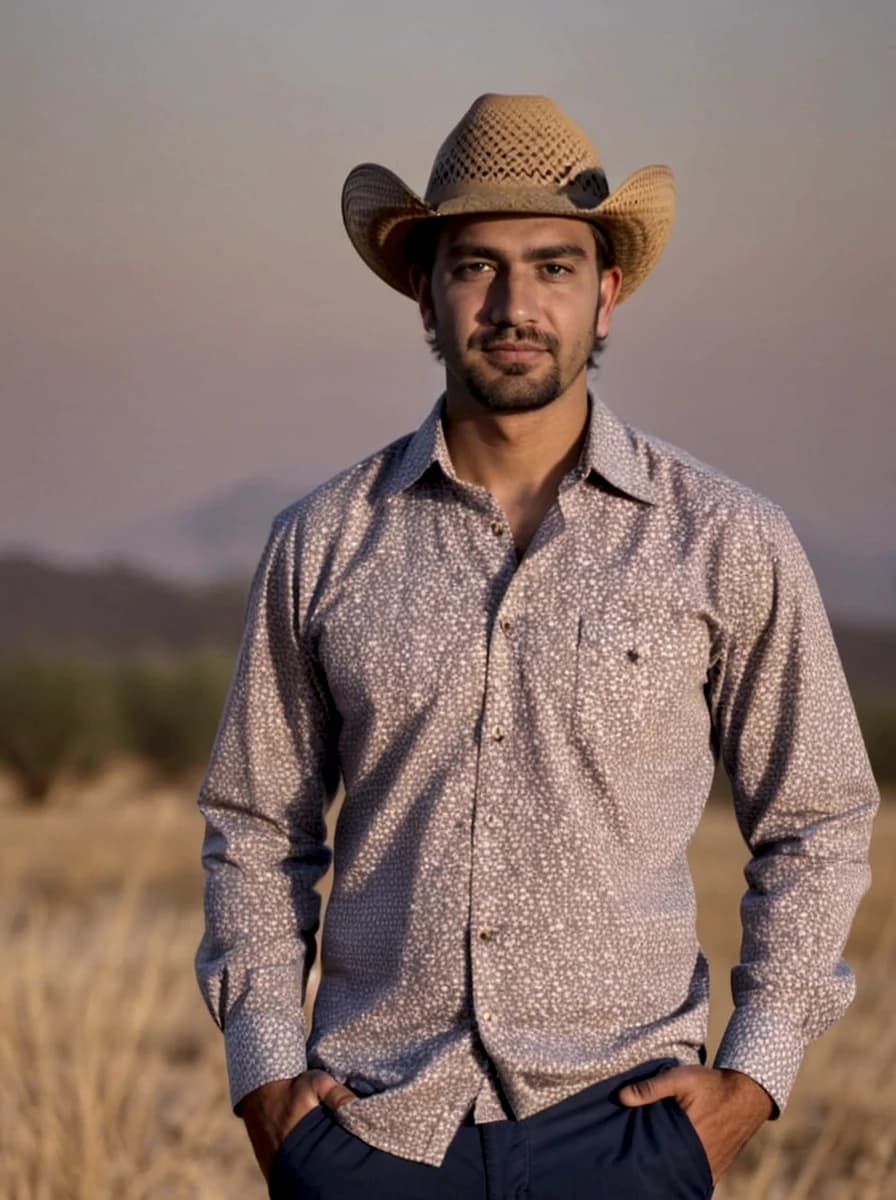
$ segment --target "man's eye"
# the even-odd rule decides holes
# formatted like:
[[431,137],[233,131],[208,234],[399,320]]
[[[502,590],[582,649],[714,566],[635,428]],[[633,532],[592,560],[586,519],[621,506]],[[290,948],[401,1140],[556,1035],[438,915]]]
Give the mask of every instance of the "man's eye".
[[552,278],[559,278],[572,273],[571,268],[561,263],[544,263],[541,268],[545,274]]
[[460,264],[458,268],[458,273],[461,278],[474,278],[483,275],[491,269],[491,265],[484,261],[474,261]]

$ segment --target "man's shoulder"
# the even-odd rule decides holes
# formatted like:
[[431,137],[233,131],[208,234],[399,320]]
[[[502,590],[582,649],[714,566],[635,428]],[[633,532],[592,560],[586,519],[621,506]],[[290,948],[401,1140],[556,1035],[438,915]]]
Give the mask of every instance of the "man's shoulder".
[[791,531],[789,520],[781,507],[767,496],[675,444],[631,425],[626,425],[626,430],[650,480],[659,508],[681,519],[692,521],[726,530],[733,536],[738,533],[750,534],[767,543],[789,535]]
[[299,530],[324,526],[335,528],[352,516],[356,519],[374,505],[386,493],[396,467],[401,462],[405,449],[414,435],[410,432],[398,438],[328,478],[278,513],[273,520],[274,531]]

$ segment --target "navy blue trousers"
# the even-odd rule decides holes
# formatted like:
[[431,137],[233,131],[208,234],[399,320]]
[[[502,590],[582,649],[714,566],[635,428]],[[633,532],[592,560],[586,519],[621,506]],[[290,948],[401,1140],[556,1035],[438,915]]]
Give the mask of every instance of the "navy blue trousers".
[[270,1176],[271,1200],[483,1200],[704,1200],[713,1192],[710,1167],[698,1135],[676,1100],[666,1099],[636,1108],[625,1108],[614,1096],[625,1082],[654,1074],[675,1061],[658,1060],[591,1086],[527,1118],[502,1120],[476,1125],[466,1121],[459,1127],[440,1167],[412,1161],[376,1149],[342,1128],[325,1105],[316,1106],[291,1130],[275,1155]]

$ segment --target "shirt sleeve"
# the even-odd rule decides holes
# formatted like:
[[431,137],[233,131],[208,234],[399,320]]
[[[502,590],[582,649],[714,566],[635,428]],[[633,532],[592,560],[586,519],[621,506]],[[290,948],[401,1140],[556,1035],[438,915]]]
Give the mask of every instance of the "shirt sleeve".
[[854,976],[841,955],[857,905],[869,885],[868,842],[878,796],[848,688],[816,583],[804,552],[787,520],[777,510],[759,550],[741,551],[731,577],[739,579],[741,598],[720,639],[720,653],[710,675],[710,695],[719,754],[730,779],[738,824],[752,855],[745,871],[748,888],[741,903],[742,935],[741,960],[732,973],[733,1011],[714,1064],[744,1072],[765,1087],[780,1112],[785,1106],[807,1044],[840,1017],[854,996]]
[[323,679],[299,632],[296,599],[299,578],[294,521],[276,521],[252,584],[243,638],[230,689],[198,802],[206,823],[203,844],[205,930],[196,955],[196,975],[207,1006],[224,1035],[231,1099],[234,1109],[248,1092],[270,1080],[292,1077],[306,1069],[303,1003],[309,970],[315,958],[320,901],[314,886],[330,864],[324,813],[338,786],[335,714]]

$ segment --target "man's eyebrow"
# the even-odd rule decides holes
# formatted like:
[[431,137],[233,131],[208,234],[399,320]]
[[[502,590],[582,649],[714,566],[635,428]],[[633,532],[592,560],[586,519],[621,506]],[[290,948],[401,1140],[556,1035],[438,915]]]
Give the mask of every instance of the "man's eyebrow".
[[[587,253],[582,247],[574,243],[563,243],[554,245],[538,247],[524,252],[522,256],[524,262],[539,262],[567,258],[583,260],[587,258]],[[485,245],[459,242],[449,247],[446,256],[453,261],[465,258],[481,260],[500,261],[504,259],[504,254],[493,247]]]
[[501,258],[501,254],[496,249],[480,244],[459,242],[451,245],[447,251],[447,256],[454,261],[463,258],[497,260]]
[[551,246],[539,247],[524,253],[523,257],[525,262],[535,262],[566,258],[581,259],[587,259],[586,251],[580,246],[574,243],[564,243]]

